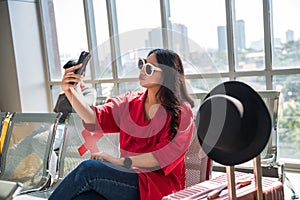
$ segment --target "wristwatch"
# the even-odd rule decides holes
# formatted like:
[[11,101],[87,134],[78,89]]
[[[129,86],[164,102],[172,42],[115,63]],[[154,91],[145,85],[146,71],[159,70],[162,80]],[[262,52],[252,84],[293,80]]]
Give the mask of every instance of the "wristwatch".
[[124,157],[123,166],[124,167],[128,169],[130,169],[132,165],[132,161],[131,158],[127,157]]

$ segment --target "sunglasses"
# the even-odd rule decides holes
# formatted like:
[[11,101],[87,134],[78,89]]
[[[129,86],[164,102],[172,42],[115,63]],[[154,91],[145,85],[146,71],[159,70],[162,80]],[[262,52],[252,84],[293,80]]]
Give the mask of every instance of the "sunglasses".
[[138,67],[140,70],[144,69],[145,74],[148,76],[153,76],[151,75],[155,72],[153,71],[161,71],[163,70],[159,68],[150,63],[146,63],[146,60],[142,58],[139,58],[138,61]]

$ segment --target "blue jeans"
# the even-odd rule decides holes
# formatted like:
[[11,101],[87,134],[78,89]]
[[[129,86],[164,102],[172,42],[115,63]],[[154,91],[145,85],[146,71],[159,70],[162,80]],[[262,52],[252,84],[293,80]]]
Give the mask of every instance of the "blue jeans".
[[62,182],[56,188],[49,198],[49,200],[74,199],[78,200],[81,199],[89,199],[87,200],[98,199],[118,200],[125,199],[132,200],[139,199],[139,195],[138,178],[137,174],[133,170],[125,169],[124,167],[116,166],[110,163],[106,162],[102,162],[98,160],[85,160],[80,165],[64,178]]

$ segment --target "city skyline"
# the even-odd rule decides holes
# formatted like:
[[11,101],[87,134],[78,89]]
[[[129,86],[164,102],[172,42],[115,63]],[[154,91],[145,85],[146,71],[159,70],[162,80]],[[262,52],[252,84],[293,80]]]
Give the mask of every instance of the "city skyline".
[[[171,1],[170,7],[176,5],[171,11],[171,15],[169,19],[172,23],[183,24],[189,29],[188,33],[188,37],[200,46],[207,49],[212,48],[217,49],[218,45],[217,26],[225,26],[225,9],[224,5],[216,6],[219,2],[218,0],[213,0],[205,3],[205,8],[203,8],[204,2],[192,0],[190,4],[179,1]],[[54,1],[55,13],[57,26],[59,45],[60,50],[73,55],[78,51],[78,44],[82,47],[86,47],[86,31],[84,27],[85,21],[84,22],[83,6],[81,2],[74,2],[70,0]],[[274,2],[274,14],[273,18],[274,26],[274,38],[278,38],[285,43],[287,30],[293,30],[294,34],[294,39],[298,40],[300,36],[300,28],[296,21],[297,17],[295,11],[298,4],[300,7],[300,1],[292,0],[288,0],[285,4],[279,1]],[[118,18],[119,34],[121,35],[127,32],[140,29],[152,29],[160,25],[160,15],[142,15],[136,18],[137,12],[127,12],[131,9],[135,10],[134,6],[129,8],[117,10],[125,14],[118,13],[119,19]],[[240,7],[237,11],[237,18],[241,20],[239,12],[241,12],[247,17],[242,19],[245,21],[246,41],[246,46],[249,47],[251,43],[255,46],[259,45],[263,38],[263,32],[262,19],[258,20],[252,19],[253,14],[252,10],[257,10],[256,6],[260,1],[256,0],[251,3],[243,5],[240,1],[236,1],[236,7]],[[108,30],[98,27],[101,37],[97,35],[98,46],[109,40]],[[138,5],[143,4],[155,6],[159,6],[158,3],[143,1],[139,1]],[[117,1],[117,8],[121,7],[127,2]],[[64,8],[71,4],[72,2],[72,9],[66,10]],[[180,12],[176,14],[175,8],[180,8]],[[78,27],[82,27],[73,32],[74,27]],[[290,21],[285,19],[294,16]],[[133,20],[135,23],[124,23]],[[190,20],[197,18],[202,20]],[[102,8],[103,13],[106,8]],[[208,17],[210,20],[204,20]],[[202,27],[206,27],[204,31]],[[280,10],[281,7],[285,9]],[[107,19],[100,19],[105,21]]]

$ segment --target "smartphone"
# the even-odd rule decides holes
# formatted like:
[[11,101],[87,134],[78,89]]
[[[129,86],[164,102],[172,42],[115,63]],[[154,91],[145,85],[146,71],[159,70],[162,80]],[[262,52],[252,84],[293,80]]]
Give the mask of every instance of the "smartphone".
[[0,200],[11,200],[20,192],[23,187],[22,183],[18,182],[16,182],[0,180]]
[[[75,74],[79,74],[81,75],[85,72],[87,64],[91,57],[91,54],[89,52],[83,51],[82,51],[80,55],[76,64],[76,65],[81,64],[82,64],[82,66],[74,71]],[[75,85],[79,84],[76,82],[71,83]]]
[[83,51],[82,51],[80,55],[76,65],[81,64],[82,64],[81,68],[76,69],[74,72],[75,74],[79,74],[82,75],[86,68],[86,66],[91,57],[91,54],[89,52]]

